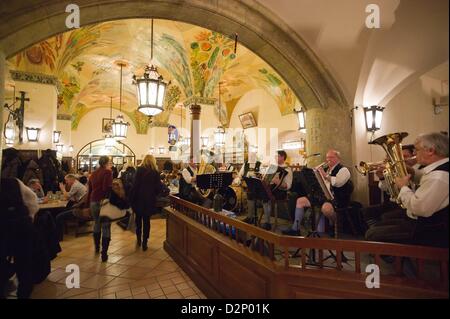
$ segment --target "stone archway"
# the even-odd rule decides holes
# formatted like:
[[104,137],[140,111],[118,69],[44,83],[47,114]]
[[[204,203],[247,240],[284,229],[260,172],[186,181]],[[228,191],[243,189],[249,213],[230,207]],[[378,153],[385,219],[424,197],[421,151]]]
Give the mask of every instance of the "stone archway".
[[[295,93],[305,108],[313,113],[308,111],[308,152],[324,152],[328,146],[343,145],[340,149],[345,159],[351,159],[350,135],[350,119],[347,113],[347,103],[341,90],[331,75],[303,40],[295,33],[278,17],[255,0],[206,1],[192,0],[177,1],[171,0],[148,1],[136,0],[78,0],[76,4],[80,7],[80,20],[82,26],[95,23],[128,18],[154,18],[183,21],[213,30],[231,36],[238,32],[240,42],[267,62],[280,74]],[[68,15],[65,11],[69,2],[61,0],[48,1],[44,0],[28,0],[9,4],[0,17],[0,57],[9,57],[31,45],[56,34],[67,31],[65,20]],[[349,129],[334,130],[329,128],[341,126]],[[0,71],[4,62],[3,58],[0,62]],[[0,92],[0,102],[2,102],[2,92]]]

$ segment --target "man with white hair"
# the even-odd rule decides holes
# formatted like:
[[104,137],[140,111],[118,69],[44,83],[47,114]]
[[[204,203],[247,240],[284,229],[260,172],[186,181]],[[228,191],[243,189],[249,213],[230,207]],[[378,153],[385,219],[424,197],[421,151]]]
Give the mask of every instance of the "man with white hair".
[[418,136],[415,143],[417,162],[423,166],[420,184],[414,191],[408,186],[412,175],[397,178],[395,182],[400,191],[398,198],[406,209],[406,213],[409,218],[405,221],[382,222],[366,232],[366,240],[408,243],[412,243],[429,246],[448,247],[448,216],[449,194],[449,138],[441,133],[431,133]]
[[[328,202],[321,203],[321,211],[323,215],[320,218],[317,227],[318,232],[325,232],[325,216],[329,219],[332,225],[336,222],[336,215],[335,208],[340,208],[347,207],[350,202],[350,198],[353,191],[353,186],[349,169],[341,164],[341,158],[340,154],[337,150],[331,149],[326,153],[326,161],[328,168],[326,173],[321,166],[319,170],[324,179],[330,183],[331,191],[335,198],[334,206],[332,203]],[[288,235],[296,236],[300,235],[300,224],[303,218],[305,208],[312,207],[310,200],[306,197],[301,197],[297,199],[294,222],[290,229],[283,231],[283,234]],[[333,227],[331,227],[331,234],[333,235]]]

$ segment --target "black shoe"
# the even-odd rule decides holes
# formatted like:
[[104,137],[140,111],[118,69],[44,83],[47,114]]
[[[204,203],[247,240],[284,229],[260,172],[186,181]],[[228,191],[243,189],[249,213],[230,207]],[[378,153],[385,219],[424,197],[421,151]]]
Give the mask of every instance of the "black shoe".
[[147,241],[148,240],[144,240],[142,244],[142,247],[143,251],[147,251],[148,248]]
[[265,223],[261,225],[262,228],[269,231],[273,228],[272,227],[270,223]]
[[296,236],[300,236],[300,234],[299,230],[294,230],[290,228],[291,229],[284,230],[282,231],[283,235]]
[[138,237],[137,240],[136,244],[139,248],[141,246],[142,242],[140,237]]

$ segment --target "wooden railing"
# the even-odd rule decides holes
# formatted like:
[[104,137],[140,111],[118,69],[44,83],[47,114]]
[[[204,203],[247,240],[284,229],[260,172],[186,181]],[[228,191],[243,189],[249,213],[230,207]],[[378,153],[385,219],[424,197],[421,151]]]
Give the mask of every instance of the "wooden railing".
[[[280,235],[245,223],[235,218],[231,218],[171,195],[172,208],[198,222],[210,229],[227,237],[233,242],[245,249],[251,254],[256,254],[281,270],[300,270],[309,269],[332,268],[338,272],[352,272],[356,274],[362,274],[362,256],[373,258],[371,264],[382,265],[382,256],[391,256],[395,259],[393,264],[395,272],[394,277],[404,277],[403,261],[408,258],[416,263],[416,281],[418,285],[431,283],[425,276],[425,262],[434,262],[439,269],[439,280],[431,282],[434,289],[448,290],[448,249],[429,247],[365,241],[332,239],[324,238],[298,237]],[[345,254],[354,256],[354,265],[350,271],[347,267],[343,268],[343,259]],[[325,265],[324,255],[331,252],[335,255],[335,262],[334,266]],[[298,258],[292,258],[292,252],[298,249]],[[282,258],[275,258],[276,251],[280,252]],[[310,258],[312,254],[317,257],[312,264]],[[381,270],[379,275],[384,275]]]

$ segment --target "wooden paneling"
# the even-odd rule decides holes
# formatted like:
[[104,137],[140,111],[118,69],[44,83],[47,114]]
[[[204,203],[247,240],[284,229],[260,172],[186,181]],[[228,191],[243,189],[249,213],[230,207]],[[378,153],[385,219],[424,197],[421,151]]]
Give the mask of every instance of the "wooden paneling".
[[256,298],[263,299],[269,297],[267,279],[260,276],[253,269],[241,264],[241,263],[231,256],[221,252],[219,255],[219,284],[221,292],[228,298]]
[[173,218],[171,218],[170,221],[168,219],[167,226],[167,239],[174,248],[184,255],[185,253],[185,247],[184,232],[185,224],[181,222],[181,220]]
[[210,281],[215,281],[215,274],[218,272],[214,270],[215,260],[215,253],[216,244],[212,238],[204,233],[192,228],[188,228],[187,233],[187,258],[198,267],[202,270],[203,275],[207,276]]

